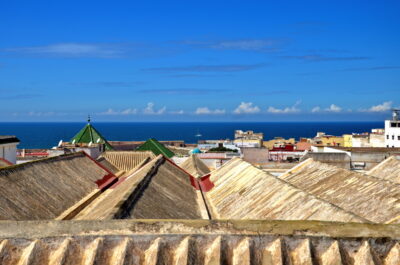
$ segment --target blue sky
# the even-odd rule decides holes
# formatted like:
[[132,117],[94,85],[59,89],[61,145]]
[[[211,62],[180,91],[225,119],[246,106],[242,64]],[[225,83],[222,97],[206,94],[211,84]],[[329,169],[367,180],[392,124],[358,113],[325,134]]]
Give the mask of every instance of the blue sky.
[[400,1],[149,1],[38,1],[0,1],[0,121],[83,121],[89,113],[97,121],[256,121],[381,120],[389,116],[389,109],[400,105]]

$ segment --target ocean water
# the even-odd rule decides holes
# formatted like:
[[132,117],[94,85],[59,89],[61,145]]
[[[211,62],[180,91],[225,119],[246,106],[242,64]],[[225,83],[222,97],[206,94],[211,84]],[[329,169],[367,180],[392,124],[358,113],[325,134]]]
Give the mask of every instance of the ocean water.
[[[198,139],[233,139],[235,130],[239,129],[244,130],[252,130],[256,132],[263,132],[266,140],[271,139],[277,136],[288,138],[293,137],[297,139],[301,137],[314,137],[318,131],[322,131],[332,135],[341,135],[347,133],[356,133],[369,132],[373,128],[384,128],[384,122],[251,122],[247,123],[241,122],[228,122],[224,123],[208,122],[191,122],[183,123],[171,122],[141,123],[137,122],[121,123],[99,122],[91,124],[108,140],[131,141],[136,141],[145,140],[149,138],[155,138],[159,140],[183,140],[187,143],[196,143]],[[60,140],[69,141],[86,123],[41,123],[37,122],[33,123],[20,123],[0,123],[0,135],[16,135],[21,141],[19,148],[50,148],[57,145]],[[203,136],[195,137],[199,132]]]

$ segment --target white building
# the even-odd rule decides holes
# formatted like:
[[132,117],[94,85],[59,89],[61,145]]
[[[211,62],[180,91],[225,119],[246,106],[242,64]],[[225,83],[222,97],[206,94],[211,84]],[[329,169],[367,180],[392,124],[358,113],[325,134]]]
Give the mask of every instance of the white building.
[[385,120],[385,143],[386,147],[400,147],[400,109],[394,109],[393,112],[392,119],[390,120]]
[[12,164],[16,164],[17,146],[20,142],[18,138],[14,136],[0,136],[0,158],[4,159],[12,163]]

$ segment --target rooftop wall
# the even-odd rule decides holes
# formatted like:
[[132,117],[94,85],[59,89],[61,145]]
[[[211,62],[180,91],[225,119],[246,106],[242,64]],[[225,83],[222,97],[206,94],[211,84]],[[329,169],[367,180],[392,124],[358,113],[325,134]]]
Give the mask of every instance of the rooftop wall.
[[61,222],[53,221],[31,222],[0,222],[0,263],[4,265],[15,264],[39,265],[54,264],[108,264],[112,265],[145,264],[209,264],[244,265],[293,264],[398,264],[400,249],[399,245],[400,227],[396,225],[377,225],[292,221],[199,221],[168,220],[161,222],[153,220],[121,220],[117,221],[67,221]]

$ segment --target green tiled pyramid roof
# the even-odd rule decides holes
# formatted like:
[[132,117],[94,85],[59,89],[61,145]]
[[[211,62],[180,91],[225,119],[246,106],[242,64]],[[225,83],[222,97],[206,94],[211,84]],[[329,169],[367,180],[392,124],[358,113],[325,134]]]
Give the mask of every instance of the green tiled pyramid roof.
[[141,151],[151,151],[156,155],[162,154],[163,155],[168,158],[170,158],[174,156],[175,155],[172,151],[167,148],[162,144],[155,139],[153,138],[152,138],[148,140],[136,149],[136,150]]
[[71,143],[77,144],[78,143],[85,143],[89,144],[91,142],[94,144],[105,144],[105,149],[107,150],[111,150],[113,149],[111,145],[108,142],[89,122],[86,126],[79,131],[71,140]]

